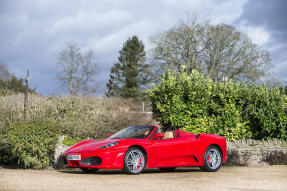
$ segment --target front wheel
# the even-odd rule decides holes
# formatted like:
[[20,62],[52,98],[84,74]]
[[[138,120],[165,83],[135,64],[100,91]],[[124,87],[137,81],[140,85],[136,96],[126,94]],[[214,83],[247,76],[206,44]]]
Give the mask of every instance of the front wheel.
[[128,174],[137,175],[135,174],[140,174],[144,169],[146,164],[146,160],[145,155],[141,149],[135,148],[130,148],[126,153],[124,159],[124,171]]
[[214,146],[209,146],[206,151],[204,157],[204,166],[201,167],[202,170],[210,172],[214,172],[218,170],[221,166],[222,162],[222,157],[221,152],[218,147]]
[[98,171],[98,169],[92,168],[79,168],[85,173],[93,173]]

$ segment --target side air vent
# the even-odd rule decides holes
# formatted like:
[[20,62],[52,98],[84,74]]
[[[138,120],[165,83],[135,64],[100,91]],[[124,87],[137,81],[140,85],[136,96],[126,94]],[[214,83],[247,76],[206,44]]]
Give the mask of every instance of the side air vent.
[[193,157],[198,163],[199,161],[194,155]]
[[200,136],[200,134],[197,134],[195,137],[197,140]]

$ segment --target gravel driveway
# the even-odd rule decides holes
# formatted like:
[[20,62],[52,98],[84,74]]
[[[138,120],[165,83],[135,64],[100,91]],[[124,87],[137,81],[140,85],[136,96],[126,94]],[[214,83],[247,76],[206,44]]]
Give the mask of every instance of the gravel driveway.
[[165,173],[160,172],[156,169],[146,170],[142,175],[126,175],[118,170],[101,170],[94,174],[84,174],[79,170],[75,169],[71,170],[24,170],[0,168],[0,191],[76,191],[86,191],[90,190],[109,191],[137,191],[146,190],[163,191],[169,191],[214,190],[252,190],[256,191],[263,190],[287,190],[287,166],[270,166],[268,167],[223,167],[217,172],[213,173],[203,172],[196,168],[180,168],[175,171],[177,172]]

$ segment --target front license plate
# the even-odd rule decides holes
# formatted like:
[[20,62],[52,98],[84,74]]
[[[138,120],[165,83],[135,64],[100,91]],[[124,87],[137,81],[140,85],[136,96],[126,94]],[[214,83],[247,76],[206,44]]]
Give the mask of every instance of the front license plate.
[[81,160],[81,155],[68,155],[68,160]]

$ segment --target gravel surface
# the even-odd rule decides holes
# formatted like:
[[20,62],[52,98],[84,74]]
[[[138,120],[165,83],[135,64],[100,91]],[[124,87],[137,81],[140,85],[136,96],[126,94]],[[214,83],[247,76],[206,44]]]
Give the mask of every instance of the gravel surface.
[[160,172],[156,169],[150,169],[139,175],[127,175],[118,170],[101,170],[94,174],[83,174],[79,169],[65,170],[22,170],[16,169],[0,168],[0,191],[87,191],[91,190],[108,191],[146,191],[150,190],[159,191],[170,191],[213,190],[235,190],[246,191],[287,190],[287,166],[271,166],[267,167],[223,167],[217,172],[213,173],[203,172],[196,168],[179,168],[174,172],[166,173]]

